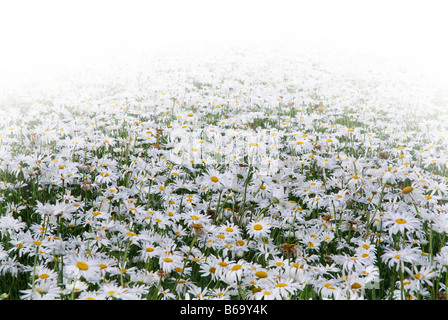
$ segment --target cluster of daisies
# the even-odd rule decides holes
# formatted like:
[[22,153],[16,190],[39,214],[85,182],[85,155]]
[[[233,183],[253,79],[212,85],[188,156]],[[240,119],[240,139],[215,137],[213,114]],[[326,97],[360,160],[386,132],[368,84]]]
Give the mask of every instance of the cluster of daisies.
[[261,53],[220,51],[211,56],[189,56],[187,62],[174,64],[176,55],[158,56],[134,68],[125,68],[103,77],[62,80],[48,88],[4,101],[0,129],[0,289],[1,299],[265,299],[446,299],[448,256],[448,207],[446,203],[448,150],[444,108],[433,95],[433,87],[421,79],[414,81],[405,69],[394,72],[393,66],[365,70],[365,61],[358,64],[333,56],[323,60],[313,55],[290,55],[276,51],[267,56]]

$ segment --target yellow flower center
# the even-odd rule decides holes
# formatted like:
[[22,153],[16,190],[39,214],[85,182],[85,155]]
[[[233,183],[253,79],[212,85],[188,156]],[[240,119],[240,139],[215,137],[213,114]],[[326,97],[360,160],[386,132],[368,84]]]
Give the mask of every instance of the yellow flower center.
[[269,275],[264,271],[258,271],[254,274],[258,277],[261,278],[265,278]]
[[253,229],[257,231],[264,229],[262,228],[264,227],[260,224],[257,224],[253,226]]
[[281,267],[285,265],[283,262],[276,262],[276,265],[279,267]]
[[414,190],[414,188],[410,186],[403,188],[402,193],[404,194],[408,194]]
[[358,289],[362,287],[361,284],[357,283],[353,283],[351,287],[353,289]]
[[76,263],[76,266],[81,270],[85,271],[89,269],[88,265],[84,262],[80,261]]
[[212,176],[211,179],[212,182],[216,183],[220,180],[215,176]]

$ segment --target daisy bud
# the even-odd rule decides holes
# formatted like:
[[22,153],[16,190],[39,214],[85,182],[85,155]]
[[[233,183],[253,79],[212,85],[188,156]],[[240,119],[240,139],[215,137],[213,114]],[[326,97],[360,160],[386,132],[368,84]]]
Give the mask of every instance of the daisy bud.
[[284,243],[282,249],[283,254],[287,255],[288,256],[290,255],[297,256],[298,252],[297,246],[294,244]]
[[202,237],[205,233],[203,229],[203,226],[200,224],[193,224],[192,227],[194,232],[198,237]]
[[169,277],[169,273],[165,272],[165,271],[161,269],[157,271],[157,274],[160,278],[165,279]]
[[93,188],[92,183],[88,181],[85,181],[81,183],[81,189],[84,191],[91,191]]

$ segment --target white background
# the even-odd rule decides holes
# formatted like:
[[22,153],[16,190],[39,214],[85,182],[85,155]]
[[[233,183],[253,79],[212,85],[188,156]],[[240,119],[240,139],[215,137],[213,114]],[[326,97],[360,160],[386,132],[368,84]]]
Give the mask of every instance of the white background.
[[430,72],[446,73],[448,18],[445,1],[428,0],[424,1],[378,0],[373,1],[353,0],[272,1],[234,0],[221,1],[207,0],[166,0],[160,1],[118,0],[80,0],[76,1],[60,0],[16,0],[0,2],[0,76],[5,82],[9,77],[58,68],[58,64],[80,64],[88,57],[101,57],[113,54],[120,59],[130,58],[126,52],[142,52],[167,48],[174,43],[191,47],[213,45],[246,45],[251,44],[296,47],[312,47],[324,50],[341,50],[414,57],[414,62]]

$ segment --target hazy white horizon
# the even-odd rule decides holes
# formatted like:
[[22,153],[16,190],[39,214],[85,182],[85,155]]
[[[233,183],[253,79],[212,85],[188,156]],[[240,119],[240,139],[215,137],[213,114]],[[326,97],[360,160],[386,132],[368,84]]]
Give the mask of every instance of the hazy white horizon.
[[311,49],[324,52],[333,50],[346,53],[373,54],[409,61],[410,67],[418,67],[448,79],[448,64],[445,59],[448,54],[447,45],[444,40],[448,27],[443,1],[383,1],[328,0],[298,1],[261,1],[245,0],[214,1],[196,0],[184,1],[174,0],[160,1],[118,0],[72,1],[41,0],[37,1],[19,0],[0,4],[0,29],[1,39],[0,64],[2,81],[7,82],[11,79],[35,73],[56,72],[63,66],[81,67],[90,62],[113,57],[117,61],[125,62],[140,53],[169,51],[173,45],[192,50],[218,46],[248,46]]

